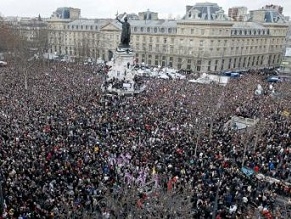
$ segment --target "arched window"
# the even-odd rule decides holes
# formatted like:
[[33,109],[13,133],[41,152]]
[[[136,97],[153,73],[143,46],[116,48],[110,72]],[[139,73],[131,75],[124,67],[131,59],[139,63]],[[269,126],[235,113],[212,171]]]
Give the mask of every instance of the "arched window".
[[165,28],[161,28],[160,30],[162,34],[163,33],[165,32]]

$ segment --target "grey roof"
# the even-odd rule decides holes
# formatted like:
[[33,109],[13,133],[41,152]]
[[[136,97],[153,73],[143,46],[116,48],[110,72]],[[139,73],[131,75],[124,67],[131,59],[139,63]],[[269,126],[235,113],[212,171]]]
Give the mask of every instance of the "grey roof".
[[86,26],[88,27],[88,30],[93,30],[91,29],[89,27],[93,26],[94,30],[98,30],[99,29],[103,26],[109,22],[110,22],[110,19],[78,19],[68,23],[67,25],[71,26],[70,27],[74,26],[77,27],[75,26],[81,27],[82,25],[84,29],[79,28],[75,28],[75,30],[86,30]]
[[104,23],[108,22],[108,19],[78,19],[76,20],[75,20],[69,23],[71,25],[101,25],[99,24],[104,25]]
[[224,9],[223,11],[221,7],[219,7],[217,3],[212,3],[207,2],[203,3],[197,3],[192,7],[187,9],[186,15],[185,15],[183,19],[189,19],[210,20],[228,20],[228,18],[224,13]]
[[286,23],[286,21],[283,15],[282,15],[275,10],[268,10],[270,11],[266,11],[265,14],[265,22],[270,23],[276,23],[280,22],[282,23]]
[[133,28],[133,26],[140,27],[162,27],[160,26],[167,27],[177,27],[177,22],[176,20],[172,20],[161,19],[157,20],[130,20],[129,22]]
[[255,13],[253,12],[259,11],[264,12],[264,22],[267,23],[287,23],[287,21],[284,16],[277,11],[278,10],[270,9],[261,9],[259,10],[255,10],[250,12],[251,17],[250,17],[249,21],[253,21],[254,19],[252,15]]

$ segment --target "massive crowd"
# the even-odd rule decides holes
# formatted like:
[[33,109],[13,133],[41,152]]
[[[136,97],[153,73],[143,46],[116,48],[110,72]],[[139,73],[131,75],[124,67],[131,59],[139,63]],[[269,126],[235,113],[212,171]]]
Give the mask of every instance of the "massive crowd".
[[[274,85],[278,95],[272,95],[264,75],[256,71],[246,73],[241,78],[232,80],[225,87],[217,85],[192,84],[185,80],[163,80],[153,79],[147,80],[147,90],[139,95],[124,97],[103,94],[100,89],[104,76],[92,74],[91,70],[60,64],[52,64],[48,66],[38,66],[29,69],[26,77],[21,68],[11,66],[0,69],[0,156],[2,192],[4,201],[2,208],[4,218],[90,218],[127,218],[256,218],[260,215],[266,218],[286,218],[280,206],[276,204],[278,199],[289,199],[291,190],[289,186],[291,162],[290,150],[291,126],[289,113],[291,109],[288,83],[279,83]],[[241,131],[225,128],[225,123],[234,115],[260,119],[255,129]],[[264,89],[263,95],[256,95],[255,90],[259,83]]]

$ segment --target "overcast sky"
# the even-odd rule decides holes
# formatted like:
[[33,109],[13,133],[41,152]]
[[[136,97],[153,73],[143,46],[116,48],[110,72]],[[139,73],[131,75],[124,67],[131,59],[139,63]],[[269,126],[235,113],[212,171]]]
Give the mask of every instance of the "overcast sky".
[[[159,18],[167,18],[170,16],[173,18],[185,16],[185,11],[186,5],[193,5],[197,2],[204,2],[206,1],[184,0],[111,0],[0,0],[0,14],[3,16],[22,16],[35,17],[39,14],[43,17],[50,17],[53,11],[54,11],[59,7],[75,7],[81,9],[81,16],[87,18],[114,18],[117,11],[121,13],[125,12],[130,13],[136,13],[148,10],[159,13]],[[283,14],[286,16],[291,16],[291,0],[223,0],[218,0],[214,1],[207,1],[210,2],[216,3],[227,13],[228,8],[236,6],[246,6],[250,10],[258,9],[267,4],[280,5],[284,7]]]

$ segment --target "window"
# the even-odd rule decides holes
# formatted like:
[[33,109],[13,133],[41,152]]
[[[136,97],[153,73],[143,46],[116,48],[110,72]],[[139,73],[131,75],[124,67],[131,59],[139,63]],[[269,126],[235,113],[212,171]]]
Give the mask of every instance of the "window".
[[172,46],[170,46],[170,53],[172,54],[174,51],[174,47]]
[[212,60],[208,61],[208,71],[211,71],[211,61]]
[[188,59],[187,62],[187,67],[186,67],[189,71],[191,68],[191,59]]
[[173,57],[169,57],[169,66],[172,67],[173,59]]
[[144,27],[141,27],[141,32],[145,31],[144,30]]
[[161,28],[160,30],[162,34],[163,33],[165,32],[165,28]]
[[163,41],[165,43],[167,43],[167,38],[164,38]]
[[163,45],[163,52],[167,52],[167,45]]
[[147,31],[149,34],[150,30],[150,27],[147,27]]
[[137,27],[132,28],[134,29],[134,33],[135,32],[137,31]]
[[205,30],[203,29],[201,29],[201,35],[204,35],[205,34]]
[[156,44],[155,48],[156,50],[156,52],[160,52],[159,49],[159,44]]
[[157,33],[157,27],[154,28],[154,33]]
[[172,33],[172,28],[168,28],[168,33]]
[[193,46],[193,39],[190,39],[190,41],[189,45],[192,46]]

